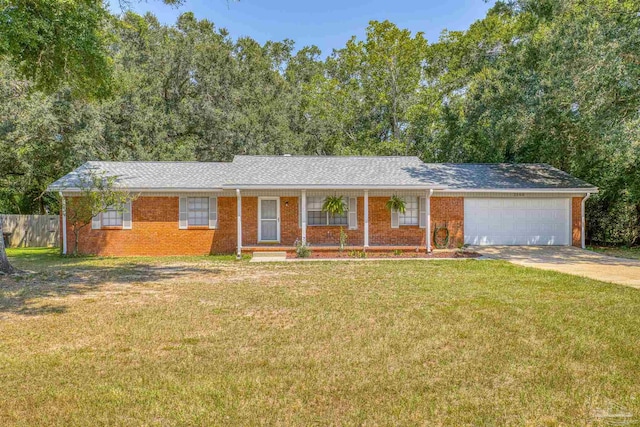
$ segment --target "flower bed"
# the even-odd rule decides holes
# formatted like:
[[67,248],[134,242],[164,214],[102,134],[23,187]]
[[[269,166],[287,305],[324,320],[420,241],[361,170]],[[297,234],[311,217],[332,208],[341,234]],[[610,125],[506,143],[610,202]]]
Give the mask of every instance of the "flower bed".
[[[307,259],[360,259],[365,258],[374,259],[400,259],[413,258],[417,259],[422,258],[446,259],[457,258],[475,258],[480,257],[480,254],[470,251],[453,250],[447,251],[435,251],[430,253],[411,251],[373,251],[365,252],[357,250],[355,251],[313,251],[313,248],[310,255]],[[292,258],[305,259],[303,258],[298,258],[294,252],[288,252],[286,258]]]

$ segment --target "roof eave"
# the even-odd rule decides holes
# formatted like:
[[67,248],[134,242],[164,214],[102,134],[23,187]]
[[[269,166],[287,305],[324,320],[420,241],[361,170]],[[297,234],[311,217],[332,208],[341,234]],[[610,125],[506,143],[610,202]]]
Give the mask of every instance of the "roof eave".
[[[124,191],[135,192],[221,192],[223,191],[222,187],[209,187],[205,188],[183,187],[115,187],[115,189]],[[47,192],[62,192],[75,193],[87,190],[76,187],[53,187],[51,186],[47,188]]]
[[224,189],[231,190],[239,189],[240,190],[443,190],[447,187],[442,186],[426,185],[324,185],[301,185],[297,184],[285,185],[259,184],[228,184],[223,186]]
[[486,192],[523,193],[589,193],[593,194],[598,193],[599,189],[596,187],[591,187],[589,188],[482,188],[478,189],[476,188],[472,189],[456,188],[447,188],[443,190],[447,192],[462,193]]

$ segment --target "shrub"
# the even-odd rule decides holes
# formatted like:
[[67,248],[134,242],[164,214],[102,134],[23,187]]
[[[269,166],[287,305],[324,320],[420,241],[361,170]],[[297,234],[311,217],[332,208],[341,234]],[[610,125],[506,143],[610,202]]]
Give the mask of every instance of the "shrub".
[[311,251],[309,247],[310,245],[299,240],[296,240],[296,256],[299,258],[307,258],[311,255]]

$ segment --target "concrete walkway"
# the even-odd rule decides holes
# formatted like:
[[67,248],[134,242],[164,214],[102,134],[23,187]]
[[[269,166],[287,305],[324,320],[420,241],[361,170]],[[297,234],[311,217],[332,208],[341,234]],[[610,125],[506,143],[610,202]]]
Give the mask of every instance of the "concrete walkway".
[[556,271],[629,286],[640,289],[640,260],[636,260],[613,257],[573,247],[547,247],[531,246],[527,247],[513,246],[497,246],[493,247],[473,247],[472,249],[485,256],[490,258],[506,260],[518,265]]

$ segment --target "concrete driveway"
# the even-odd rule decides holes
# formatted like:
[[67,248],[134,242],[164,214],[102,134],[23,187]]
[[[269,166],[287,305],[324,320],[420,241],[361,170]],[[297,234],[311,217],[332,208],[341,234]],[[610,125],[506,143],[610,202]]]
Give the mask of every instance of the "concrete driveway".
[[556,271],[634,287],[640,289],[640,260],[635,260],[613,257],[573,247],[505,246],[482,247],[478,246],[472,249],[487,257],[506,260],[518,265]]

